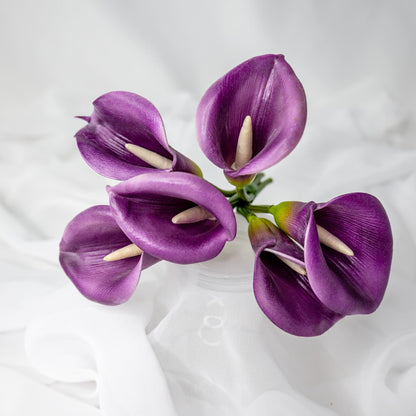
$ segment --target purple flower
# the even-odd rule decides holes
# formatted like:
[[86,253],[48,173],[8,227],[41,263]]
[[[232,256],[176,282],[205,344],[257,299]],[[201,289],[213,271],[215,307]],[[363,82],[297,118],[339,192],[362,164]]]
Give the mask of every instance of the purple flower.
[[[232,207],[225,197],[212,185],[200,177],[182,172],[155,172],[138,176],[108,188],[110,199],[110,205],[114,217],[120,227],[132,242],[148,253],[156,257],[173,262],[185,264],[208,260],[218,255],[227,240],[231,240],[235,237],[236,229],[236,222]],[[174,223],[179,213],[195,208],[204,212],[200,221],[193,219],[185,223]]]
[[121,248],[130,245],[131,242],[121,230],[111,215],[109,206],[94,206],[78,214],[66,227],[60,245],[60,262],[63,269],[81,293],[89,299],[100,303],[114,305],[125,302],[130,298],[138,283],[141,271],[160,260],[145,253],[141,255],[114,261],[104,261],[104,257]]
[[387,215],[382,205],[374,196],[364,193],[352,193],[337,197],[326,203],[284,202],[270,209],[278,226],[304,247],[304,256],[307,275],[311,288],[320,300],[329,308],[341,314],[371,313],[378,307],[383,297],[388,281],[392,258],[392,233]]
[[249,235],[255,254],[255,263],[253,284],[255,297],[261,309],[272,322],[283,330],[291,334],[301,336],[314,336],[322,334],[344,316],[334,312],[320,301],[314,292],[305,274],[305,265],[303,259],[303,250],[286,235],[267,219],[254,217],[250,219],[249,230]]
[[124,180],[158,168],[166,170],[185,171],[201,176],[201,171],[195,163],[168,145],[163,122],[157,110],[151,103],[141,96],[129,92],[118,91],[105,94],[94,101],[94,111],[90,117],[80,117],[88,122],[86,126],[76,133],[77,144],[81,154],[89,166],[101,175],[115,179]]
[[[277,163],[292,151],[300,139],[306,122],[306,99],[302,85],[282,55],[263,55],[248,60],[233,69],[213,84],[204,95],[197,110],[197,132],[200,145],[204,153],[214,164],[223,169],[226,176],[232,183],[245,184],[257,173]],[[244,134],[248,139],[250,151],[240,163],[236,163],[237,143],[245,119],[247,126],[246,131],[251,128],[247,116],[251,116],[252,136]]]

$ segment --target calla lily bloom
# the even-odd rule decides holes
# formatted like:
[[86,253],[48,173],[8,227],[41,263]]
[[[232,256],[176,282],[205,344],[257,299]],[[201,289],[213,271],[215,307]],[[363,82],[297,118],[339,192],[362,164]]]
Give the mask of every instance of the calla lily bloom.
[[[277,163],[291,152],[300,140],[306,121],[306,98],[302,85],[282,55],[263,55],[248,60],[233,69],[213,84],[204,95],[197,110],[197,130],[199,143],[204,153],[214,164],[223,169],[226,176],[230,182],[241,186],[247,184],[255,174]],[[246,155],[241,156],[240,147]]]
[[291,334],[301,336],[314,336],[319,335],[326,331],[344,316],[333,311],[321,302],[315,294],[305,274],[305,268],[302,249],[285,234],[267,219],[254,217],[250,220],[249,229],[249,235],[255,254],[255,261],[253,287],[256,300],[262,310],[271,321],[283,330]]
[[80,117],[89,123],[76,134],[77,144],[82,156],[90,167],[103,176],[119,180],[124,180],[155,169],[185,171],[202,176],[200,169],[195,163],[168,145],[162,119],[156,108],[146,99],[133,93],[121,91],[115,91],[103,95],[94,101],[94,111],[90,117]]
[[325,203],[284,202],[271,208],[270,211],[274,216],[276,223],[280,228],[304,247],[305,265],[309,282],[315,294],[327,307],[341,314],[365,314],[373,312],[379,305],[384,295],[388,281],[392,258],[392,233],[387,215],[379,200],[373,196],[365,193],[352,193],[339,196]]
[[92,207],[80,213],[67,225],[60,243],[60,263],[65,272],[82,294],[91,300],[105,304],[116,305],[127,301],[133,293],[138,283],[141,272],[160,260],[145,253],[114,261],[105,261],[105,257],[123,247],[129,246],[131,242],[121,230],[112,217],[109,206],[100,205]]
[[[176,263],[186,264],[205,261],[213,258],[221,251],[227,240],[232,240],[236,233],[236,222],[232,207],[225,197],[212,185],[200,177],[191,174],[180,172],[155,172],[138,176],[108,188],[111,209],[114,217],[120,227],[130,240],[146,252],[156,257]],[[196,206],[203,207],[199,221],[191,211],[189,221],[184,221],[183,216],[188,217],[187,210]]]

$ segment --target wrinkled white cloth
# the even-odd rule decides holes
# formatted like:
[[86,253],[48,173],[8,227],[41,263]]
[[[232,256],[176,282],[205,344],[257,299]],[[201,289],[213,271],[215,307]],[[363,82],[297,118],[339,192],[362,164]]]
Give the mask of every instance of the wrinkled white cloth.
[[[414,52],[416,8],[414,2],[356,1],[345,3],[329,1],[239,1],[200,3],[183,0],[178,2],[88,1],[56,2],[23,0],[0,5],[0,45],[2,51],[0,121],[0,370],[0,414],[7,416],[59,415],[102,416],[205,416],[304,415],[413,416],[416,410],[416,306],[413,298],[416,291],[416,108],[414,104],[416,59]],[[199,97],[214,80],[245,59],[263,53],[284,53],[304,84],[309,102],[309,114],[305,134],[297,148],[282,162],[265,172],[275,180],[258,198],[258,203],[277,203],[283,200],[324,201],[342,193],[362,191],[376,195],[389,213],[394,235],[394,253],[391,277],[383,303],[373,315],[347,317],[322,336],[309,339],[293,337],[273,326],[257,307],[250,282],[253,257],[243,221],[239,221],[239,236],[218,259],[196,266],[180,266],[162,262],[143,272],[138,288],[129,303],[115,307],[100,306],[81,297],[58,264],[58,246],[64,227],[76,214],[92,205],[107,203],[106,185],[113,182],[96,174],[82,161],[72,135],[85,123],[73,116],[90,114],[94,98],[110,90],[125,89],[144,95],[160,109],[171,145],[195,160],[202,168],[207,179],[227,187],[221,172],[209,163],[196,144],[194,117]]]

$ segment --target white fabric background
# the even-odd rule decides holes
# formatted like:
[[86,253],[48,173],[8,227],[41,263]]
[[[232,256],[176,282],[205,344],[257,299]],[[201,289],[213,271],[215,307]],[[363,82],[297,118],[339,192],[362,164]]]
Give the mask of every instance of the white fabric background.
[[[0,409],[1,416],[43,415],[117,416],[138,415],[358,415],[414,415],[416,411],[416,307],[413,299],[416,291],[416,171],[415,40],[416,2],[383,0],[351,1],[321,0],[288,2],[267,0],[159,1],[107,0],[37,1],[24,0],[0,3],[0,141]],[[79,212],[94,204],[106,203],[105,185],[111,182],[90,170],[78,154],[73,135],[84,123],[72,116],[90,114],[92,100],[108,91],[122,89],[139,93],[154,103],[164,118],[170,144],[197,160],[208,179],[225,183],[220,172],[208,163],[196,145],[193,116],[199,99],[212,82],[243,60],[264,53],[283,53],[303,83],[308,97],[309,113],[305,134],[298,148],[283,162],[268,171],[276,180],[259,198],[260,204],[290,199],[324,201],[344,192],[365,191],[380,197],[390,215],[394,236],[394,258],[390,283],[382,306],[372,315],[346,318],[320,338],[306,339],[289,336],[271,325],[256,306],[246,274],[252,260],[243,224],[237,242],[229,245],[221,260],[195,269],[162,263],[144,272],[136,293],[127,304],[110,308],[88,302],[77,293],[57,264],[58,243],[67,222]],[[233,281],[200,276],[238,263]]]

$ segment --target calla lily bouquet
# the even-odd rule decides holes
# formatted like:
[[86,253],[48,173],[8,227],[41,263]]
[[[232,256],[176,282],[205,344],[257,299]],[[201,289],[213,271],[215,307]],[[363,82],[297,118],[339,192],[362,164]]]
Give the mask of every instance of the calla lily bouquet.
[[206,181],[196,163],[169,146],[161,117],[155,107],[143,97],[129,92],[110,92],[94,100],[94,110],[91,116],[82,118],[88,124],[76,133],[77,144],[82,156],[90,167],[100,174],[121,182],[108,188],[109,205],[94,206],[77,215],[66,227],[60,246],[60,262],[65,272],[83,295],[96,302],[113,305],[126,302],[135,290],[143,270],[162,260],[183,264],[202,262],[216,257],[227,242],[233,240],[236,234],[236,214],[244,216],[248,222],[248,232],[255,258],[253,277],[254,294],[260,308],[273,323],[288,333],[300,336],[319,336],[346,315],[372,313],[379,305],[386,289],[392,258],[392,234],[388,218],[382,205],[374,196],[364,193],[354,193],[342,195],[324,203],[288,201],[272,205],[254,205],[255,197],[272,181],[261,172],[277,163],[293,150],[302,136],[306,120],[306,99],[302,85],[282,55],[266,55],[253,58],[239,65],[217,81],[207,90],[198,107],[196,118],[199,144],[209,160],[223,171],[233,190],[223,190]]

